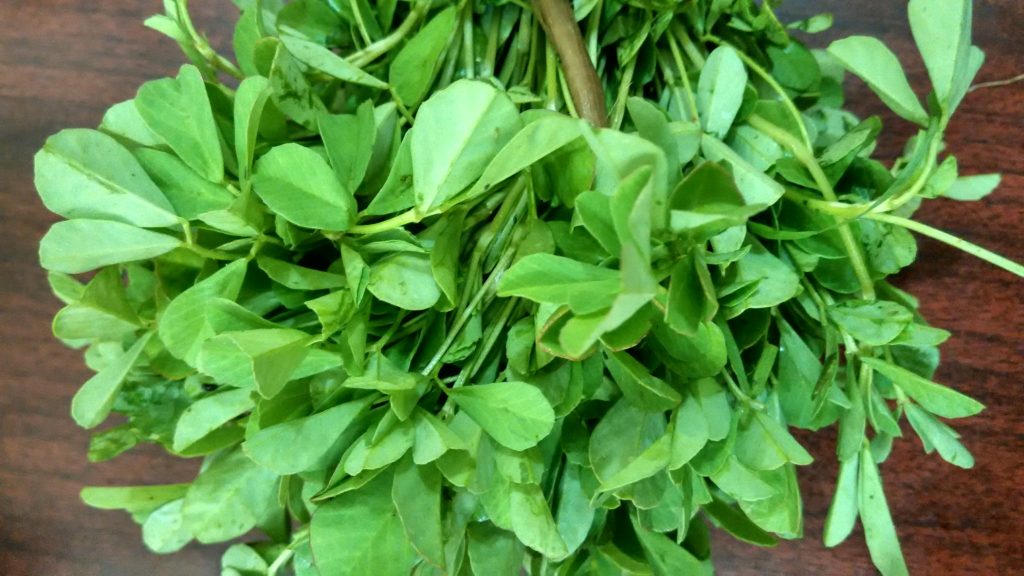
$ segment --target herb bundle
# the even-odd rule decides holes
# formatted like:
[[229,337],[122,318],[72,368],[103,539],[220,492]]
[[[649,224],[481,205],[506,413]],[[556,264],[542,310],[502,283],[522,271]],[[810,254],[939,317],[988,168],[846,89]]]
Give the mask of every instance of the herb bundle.
[[[955,158],[943,155],[943,132],[984,59],[971,42],[971,3],[966,0],[911,0],[908,17],[933,87],[926,106],[915,96],[894,53],[873,37],[850,37],[813,51],[790,34],[828,29],[828,14],[784,26],[767,3],[742,0],[425,1],[241,0],[232,59],[215,52],[190,19],[186,0],[165,0],[165,12],[146,24],[177,41],[190,61],[175,78],[156,79],[107,112],[98,130],[67,129],[50,138],[36,157],[36,185],[46,207],[64,217],[41,241],[40,260],[63,307],[53,330],[97,372],[72,400],[74,421],[91,430],[117,412],[124,420],[93,435],[89,460],[107,461],[141,443],[157,443],[176,456],[203,459],[191,484],[85,488],[81,497],[92,506],[131,512],[153,552],[172,553],[190,542],[225,542],[259,529],[265,537],[228,548],[221,563],[227,575],[468,574],[706,574],[712,571],[708,529],[715,526],[758,546],[804,535],[797,469],[813,460],[788,430],[838,427],[839,479],[823,536],[828,547],[841,543],[860,519],[873,562],[885,576],[907,574],[879,475],[905,415],[927,451],[968,469],[974,460],[944,419],[975,415],[982,404],[932,380],[946,332],[925,323],[914,298],[885,280],[916,259],[915,232],[946,242],[1024,277],[1022,266],[911,219],[923,199],[977,200],[998,186],[998,175],[959,177]],[[898,116],[921,127],[891,167],[871,157],[882,123],[844,111],[842,84],[846,71],[860,77]]]

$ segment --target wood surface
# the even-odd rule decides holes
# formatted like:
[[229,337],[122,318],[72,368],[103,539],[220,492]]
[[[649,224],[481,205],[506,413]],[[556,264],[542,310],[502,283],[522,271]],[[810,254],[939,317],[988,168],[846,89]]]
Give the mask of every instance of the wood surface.
[[[173,73],[182,61],[174,44],[141,26],[143,19],[161,8],[156,0],[1,0],[0,9],[0,576],[59,575],[88,576],[217,574],[221,546],[188,548],[175,556],[153,556],[142,547],[137,526],[124,513],[92,511],[79,501],[78,490],[85,485],[188,481],[198,462],[176,460],[154,449],[137,450],[106,464],[88,465],[85,455],[89,435],[69,418],[69,399],[89,374],[78,352],[63,348],[50,334],[50,321],[58,306],[37,263],[37,242],[55,218],[43,208],[32,186],[32,157],[47,136],[64,127],[95,127],[108,105],[131,97],[142,81]],[[956,334],[945,346],[939,379],[964,389],[989,406],[982,415],[957,424],[978,463],[972,471],[962,471],[926,454],[910,432],[882,468],[888,495],[912,574],[1024,574],[1024,412],[1024,281],[932,241],[921,240],[919,262],[898,283],[921,298],[926,317]],[[947,140],[964,174],[1003,172],[1003,187],[981,204],[932,201],[919,214],[923,220],[1024,262],[1024,84],[976,91],[968,97],[951,127]],[[835,478],[834,435],[801,436],[818,461],[800,474],[806,509],[806,539],[760,550],[716,533],[713,556],[722,575],[874,575],[859,529],[847,544],[826,551],[819,539]],[[835,12],[838,28],[810,41],[814,46],[847,34],[877,34],[899,53],[919,90],[927,83],[922,64],[913,49],[902,1],[870,0],[788,1],[780,12],[791,20],[825,10]],[[979,80],[999,80],[1024,73],[1020,31],[1024,23],[1024,3],[1017,0],[976,0],[975,39],[989,56]],[[195,0],[195,19],[221,49],[229,45],[234,6],[227,0]],[[884,113],[886,129],[880,151],[891,158],[911,132],[907,124]],[[863,115],[884,112],[873,96],[859,82],[851,82],[849,101]]]

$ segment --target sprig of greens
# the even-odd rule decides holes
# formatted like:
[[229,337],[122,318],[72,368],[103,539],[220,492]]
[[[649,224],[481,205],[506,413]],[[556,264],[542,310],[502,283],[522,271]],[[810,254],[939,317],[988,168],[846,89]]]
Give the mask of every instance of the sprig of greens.
[[[184,485],[85,488],[81,497],[94,507],[129,511],[153,552],[172,553],[190,542],[225,542],[259,529],[266,538],[227,548],[222,574],[515,574],[710,574],[709,527],[763,547],[804,535],[797,469],[813,459],[788,430],[838,427],[839,478],[823,536],[828,547],[844,541],[860,519],[872,559],[885,576],[907,573],[879,473],[905,416],[927,450],[964,469],[974,461],[945,420],[977,415],[983,405],[932,380],[947,332],[924,322],[914,298],[886,281],[917,257],[913,231],[946,242],[1024,277],[1024,267],[911,218],[923,199],[979,200],[999,184],[995,175],[961,177],[954,157],[942,155],[944,131],[984,59],[971,40],[971,3],[966,0],[910,0],[909,21],[934,89],[924,104],[910,87],[897,57],[877,39],[854,36],[813,51],[789,33],[827,30],[829,14],[784,26],[767,3],[750,0],[584,0],[571,6],[539,0],[544,26],[524,2],[239,1],[233,60],[214,51],[190,19],[186,0],[165,0],[165,12],[146,23],[178,42],[191,63],[107,111],[99,130],[71,129],[52,136],[36,157],[36,185],[45,206],[63,217],[42,240],[39,258],[64,306],[54,320],[54,335],[84,353],[95,374],[74,397],[71,416],[84,428],[97,428],[114,411],[124,422],[94,433],[89,459],[106,461],[141,443],[158,443],[175,456],[203,459],[196,480]],[[891,167],[871,157],[882,122],[843,110],[843,75],[858,75],[896,114],[920,128]]]

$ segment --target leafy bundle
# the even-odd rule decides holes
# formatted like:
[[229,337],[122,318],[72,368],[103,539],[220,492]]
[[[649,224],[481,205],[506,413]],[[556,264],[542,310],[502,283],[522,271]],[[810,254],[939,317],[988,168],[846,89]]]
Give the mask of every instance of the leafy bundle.
[[[928,450],[963,468],[974,463],[955,432],[939,419],[975,415],[981,404],[931,380],[946,331],[926,325],[913,298],[885,280],[916,259],[912,230],[955,245],[1020,275],[1022,267],[909,218],[924,198],[980,199],[998,184],[998,176],[958,177],[956,159],[941,156],[943,131],[984,58],[971,43],[971,3],[965,0],[911,0],[911,26],[934,88],[925,107],[911,89],[896,57],[879,40],[856,36],[813,51],[789,34],[827,29],[827,14],[783,26],[768,3],[749,0],[585,0],[574,4],[576,22],[559,20],[556,0],[536,1],[543,23],[521,1],[241,1],[232,61],[214,51],[190,20],[185,0],[165,0],[166,13],[146,23],[177,41],[190,61],[176,77],[151,81],[106,114],[99,130],[66,130],[50,138],[36,159],[36,183],[45,206],[63,217],[41,242],[40,257],[63,307],[53,328],[97,372],[73,398],[72,416],[90,429],[117,412],[124,422],[94,434],[89,459],[106,461],[144,441],[203,464],[191,484],[86,488],[88,505],[131,512],[154,552],[174,552],[189,542],[227,542],[259,528],[267,539],[227,548],[223,574],[460,574],[709,574],[708,525],[763,546],[804,533],[796,468],[813,460],[788,430],[838,426],[840,473],[823,540],[831,547],[847,537],[860,517],[872,558],[885,576],[907,573],[878,474],[905,416]],[[882,124],[843,111],[843,70],[857,74],[899,116],[921,128],[890,168],[870,157]]]

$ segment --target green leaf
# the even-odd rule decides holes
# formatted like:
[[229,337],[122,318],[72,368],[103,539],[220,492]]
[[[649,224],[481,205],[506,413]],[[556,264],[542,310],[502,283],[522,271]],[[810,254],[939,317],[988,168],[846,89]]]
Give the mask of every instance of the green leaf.
[[288,143],[274,148],[257,161],[253,184],[256,193],[275,213],[292,223],[302,227],[332,231],[345,231],[353,224],[357,208],[351,190],[345,188],[322,156],[314,151],[295,143]]
[[858,506],[868,548],[873,562],[883,576],[907,576],[908,572],[885,496],[878,468],[868,448],[863,448],[860,457]]
[[317,567],[321,573],[337,576],[360,576],[367,574],[386,576],[408,576],[417,555],[409,542],[403,529],[400,518],[392,500],[392,473],[383,473],[361,488],[345,493],[319,506],[314,514],[310,527],[310,542]]
[[260,254],[256,258],[258,266],[274,281],[289,288],[297,290],[319,290],[345,287],[347,283],[346,278],[342,275],[309,268]]
[[468,557],[473,574],[491,574],[496,575],[517,573],[522,566],[525,549],[513,533],[497,528],[489,522],[471,523],[467,528],[466,541]]
[[297,60],[307,66],[344,82],[385,90],[388,88],[388,84],[361,69],[320,44],[283,33],[279,38],[290,54]]
[[652,476],[669,465],[671,454],[671,438],[667,435],[664,415],[643,410],[623,398],[608,410],[594,429],[589,444],[589,460],[595,475],[601,484],[601,490],[609,491]]
[[348,430],[368,408],[376,396],[370,395],[363,398],[335,406],[319,413],[264,428],[249,436],[242,446],[244,453],[253,461],[279,475],[286,475],[325,468],[334,464],[346,446],[339,444]]
[[630,519],[650,568],[655,576],[676,576],[681,575],[706,576],[710,575],[709,569],[689,551],[664,535],[649,531],[640,526],[634,516],[630,515]]
[[535,164],[541,160],[580,138],[581,133],[579,120],[556,114],[545,114],[530,122],[513,136],[497,153],[487,165],[480,178],[465,196],[471,198],[491,190],[494,186]]
[[198,369],[222,383],[241,388],[254,389],[264,398],[273,398],[292,378],[294,373],[309,352],[307,346],[312,339],[307,333],[291,329],[267,328],[224,333],[211,338],[202,343],[197,362]]
[[208,212],[228,209],[236,198],[225,186],[211,182],[202,177],[173,154],[151,149],[137,149],[135,155],[141,165],[160,189],[173,207],[175,213],[186,219],[193,220]]
[[521,127],[521,120],[515,106],[504,93],[485,83],[465,80],[460,80],[431,96],[421,107],[416,119],[416,129],[413,133],[411,143],[416,209],[422,214],[430,213],[461,192],[480,177],[487,165]]
[[400,49],[389,67],[389,82],[393,87],[395,93],[405,106],[412,109],[419,105],[426,96],[443,61],[442,56],[455,30],[457,11],[456,6],[450,6],[436,15]]
[[35,157],[35,185],[43,202],[49,210],[66,218],[78,218],[109,219],[141,227],[163,227],[176,225],[178,220],[175,210],[164,194],[147,176],[131,153],[110,136],[93,130],[69,129],[50,137]]
[[762,411],[756,411],[740,426],[735,451],[737,458],[745,465],[755,470],[774,470],[789,462],[798,465],[807,465],[813,462],[813,458],[792,436],[784,426]]
[[139,113],[135,101],[131,99],[114,105],[106,111],[100,124],[99,130],[115,137],[141,146],[154,147],[166,146],[165,142],[149,128]]
[[419,554],[432,565],[445,570],[445,561],[441,508],[442,502],[442,481],[440,471],[433,465],[421,466],[414,463],[411,457],[406,457],[397,465],[392,490],[392,499],[409,541]]
[[318,121],[319,130],[332,165],[339,180],[349,190],[356,190],[363,181],[373,153],[377,132],[372,103],[368,100],[358,107],[356,115],[322,115]]
[[825,521],[823,536],[825,547],[834,547],[846,540],[853,531],[858,515],[859,499],[858,495],[859,477],[859,453],[840,463],[840,467],[834,496]]
[[[670,423],[671,439],[671,454],[667,468],[671,470],[677,470],[689,462],[709,442],[709,422],[701,405],[695,396],[687,395],[682,404],[673,412]],[[731,417],[727,404],[723,415],[727,418]]]
[[682,396],[664,381],[651,374],[646,367],[627,352],[607,352],[606,357],[606,365],[610,373],[625,397],[637,407],[650,411],[669,410],[679,405],[682,401]]
[[[328,110],[306,77],[303,65],[283,46],[277,46],[269,74],[273,103],[285,115],[310,130],[316,130],[316,120]],[[269,42],[266,47],[275,47],[277,39],[268,39],[260,43]],[[327,7],[323,7],[330,15],[334,12]]]
[[498,443],[513,450],[525,450],[534,446],[551,432],[554,422],[554,412],[548,401],[538,389],[523,382],[501,382],[492,384],[476,385],[448,390],[450,398]]
[[81,490],[80,497],[85,504],[96,509],[109,510],[124,510],[134,515],[147,515],[163,505],[183,497],[189,488],[190,484],[171,484],[167,485],[132,486],[122,487],[86,487]]
[[200,399],[188,406],[179,418],[175,426],[173,445],[174,450],[181,451],[201,440],[209,434],[241,415],[253,409],[255,404],[250,390],[236,389],[217,393]]
[[927,452],[936,450],[943,459],[956,466],[966,469],[971,469],[974,465],[974,458],[970,453],[959,441],[956,432],[914,404],[909,403],[904,405],[908,420],[924,444]]
[[216,457],[199,475],[187,490],[182,511],[185,525],[200,543],[223,542],[242,535],[250,531],[263,516],[266,508],[276,498],[278,477],[249,460],[239,449]]
[[948,117],[968,88],[973,75],[970,70],[971,50],[972,2],[965,0],[911,0],[908,5],[908,14],[913,35],[926,67],[937,97]]
[[1001,183],[1001,175],[997,174],[987,174],[985,175],[967,176],[958,178],[954,183],[943,195],[944,197],[960,201],[977,201],[987,196],[995,190]]
[[513,531],[518,539],[528,547],[551,559],[559,560],[568,555],[568,549],[553,519],[550,508],[539,485],[512,483],[511,488],[509,511]]
[[969,397],[952,389],[930,381],[911,371],[876,358],[861,358],[863,362],[890,380],[918,403],[924,409],[938,416],[946,418],[960,418],[976,415],[984,409],[984,405]]
[[913,312],[896,303],[887,301],[848,300],[829,307],[828,313],[839,328],[860,342],[873,346],[881,346],[889,343],[902,333],[913,321]]
[[702,125],[705,131],[722,139],[729,131],[741,107],[747,82],[747,73],[744,64],[734,49],[728,46],[720,46],[711,53],[701,71],[697,89],[696,99]]
[[728,532],[739,540],[759,546],[768,547],[775,546],[778,542],[776,538],[759,527],[739,509],[720,500],[715,499],[703,506],[705,512],[714,524]]
[[161,340],[171,354],[193,366],[195,366],[202,343],[216,333],[208,321],[206,311],[209,302],[216,298],[234,299],[238,296],[245,276],[248,262],[244,260],[237,260],[198,282],[174,298],[158,319],[158,332]]
[[163,505],[148,516],[142,526],[142,535],[144,544],[152,551],[158,554],[167,554],[179,551],[193,539],[192,535],[184,523],[182,513],[183,499],[178,499]]
[[162,255],[182,245],[181,241],[175,237],[112,221],[84,219],[56,222],[40,241],[39,255],[41,267],[50,271],[74,274],[86,272],[110,265],[149,259]]
[[271,92],[268,80],[261,76],[250,76],[241,82],[235,94],[233,113],[234,125],[234,141],[240,180],[246,188],[251,177],[251,170],[258,138],[258,132],[264,108]]
[[187,64],[181,68],[176,79],[167,78],[148,82],[141,87],[135,100],[139,112],[152,131],[159,135],[184,162],[203,177],[212,182],[221,182],[224,177],[224,164],[220,137],[202,75],[196,67]]
[[449,450],[465,449],[466,445],[462,438],[455,434],[448,425],[432,414],[421,409],[415,411],[415,442],[413,450],[413,461],[419,465],[425,465],[435,461]]
[[377,298],[389,304],[407,310],[424,310],[433,306],[441,298],[441,290],[434,278],[429,257],[419,254],[404,252],[390,255],[380,260],[370,267],[367,289]]
[[732,175],[736,185],[743,197],[745,204],[749,206],[768,206],[774,204],[785,192],[784,187],[759,169],[743,158],[732,148],[720,140],[706,134],[701,139],[701,150],[707,159],[716,162],[726,162],[732,167]]
[[853,36],[833,42],[827,50],[835,58],[848,70],[863,80],[883,101],[887,106],[900,116],[924,127],[928,122],[928,115],[908,82],[901,65],[895,54],[878,39],[865,36]]
[[498,295],[504,297],[521,297],[540,303],[569,306],[579,313],[592,312],[601,308],[604,303],[610,304],[609,300],[619,289],[620,278],[616,271],[580,262],[560,256],[538,253],[522,258],[503,274],[498,286]]

